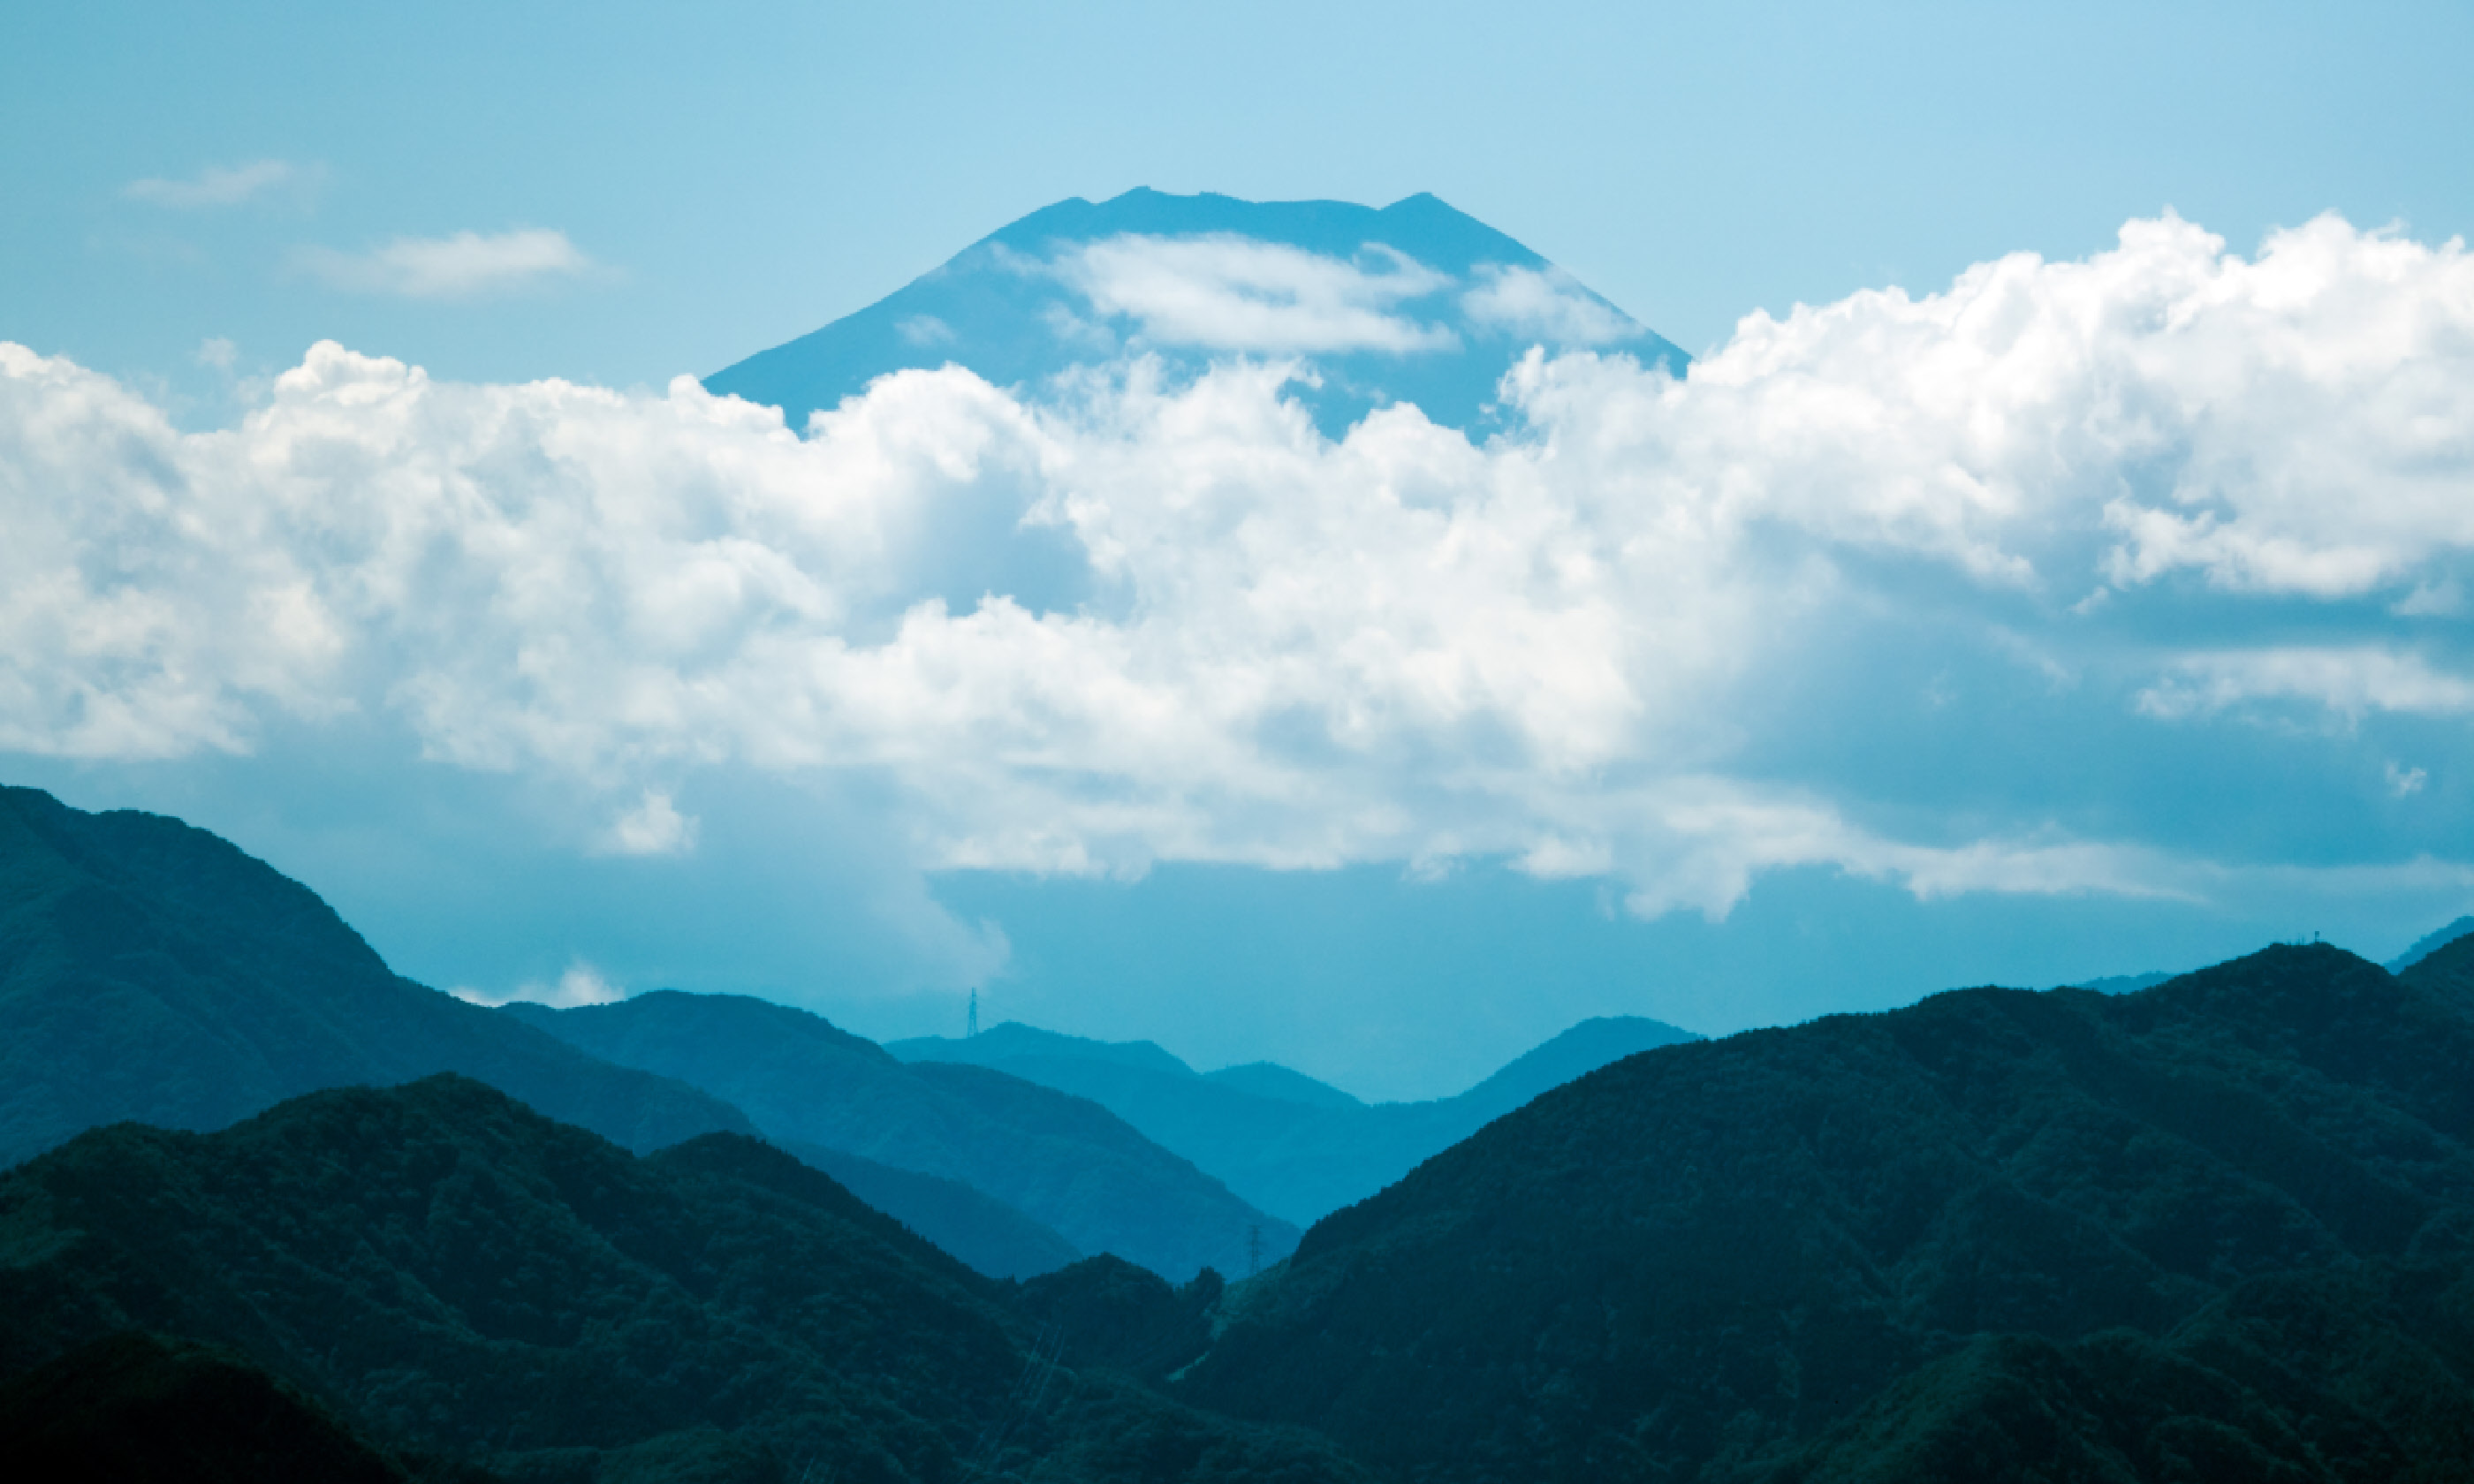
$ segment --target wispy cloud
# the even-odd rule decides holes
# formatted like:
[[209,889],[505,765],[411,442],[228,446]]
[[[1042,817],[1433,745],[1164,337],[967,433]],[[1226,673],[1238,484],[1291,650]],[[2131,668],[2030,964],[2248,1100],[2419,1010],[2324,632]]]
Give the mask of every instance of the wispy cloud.
[[304,248],[295,253],[294,266],[333,287],[349,291],[432,299],[465,299],[522,290],[556,281],[584,277],[603,271],[559,229],[524,228],[491,234],[464,230],[443,238],[400,238],[357,254],[326,248]]
[[1478,325],[1550,346],[1586,347],[1613,345],[1641,336],[1643,327],[1560,271],[1485,264],[1475,272],[1475,285],[1461,297],[1463,311]]
[[176,209],[194,209],[237,205],[291,186],[311,183],[317,171],[279,159],[263,159],[230,167],[207,167],[186,180],[150,178],[133,180],[123,187],[122,194],[127,199]]
[[1047,266],[1103,318],[1130,317],[1152,344],[1264,354],[1283,354],[1368,350],[1398,353],[1448,349],[1459,344],[1451,328],[1398,312],[1399,306],[1448,288],[1455,280],[1390,248],[1370,244],[1354,261],[1247,237],[1224,234],[1172,237],[1127,234],[1077,247]]

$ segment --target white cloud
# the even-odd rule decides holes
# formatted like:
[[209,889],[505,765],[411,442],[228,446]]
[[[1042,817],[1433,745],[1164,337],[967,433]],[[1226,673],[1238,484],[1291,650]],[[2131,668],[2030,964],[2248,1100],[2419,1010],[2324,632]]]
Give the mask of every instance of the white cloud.
[[1552,346],[1587,347],[1615,345],[1640,336],[1643,328],[1559,270],[1486,264],[1475,270],[1476,285],[1461,296],[1462,308],[1473,323],[1511,336]]
[[1446,289],[1454,280],[1389,248],[1370,244],[1353,261],[1228,233],[1174,237],[1128,234],[1076,246],[1045,267],[1084,299],[1095,317],[1129,317],[1152,345],[1273,355],[1357,351],[1410,353],[1453,348],[1459,342],[1450,328],[1395,312],[1398,306]]
[[2246,651],[2194,654],[2175,660],[2172,674],[2141,693],[2138,706],[2149,714],[2170,720],[2214,712],[2253,701],[2293,701],[2351,718],[2372,710],[2444,717],[2474,714],[2474,679],[2436,669],[2421,655],[2377,646],[2308,647],[2276,646]]
[[190,209],[237,205],[287,187],[309,183],[315,173],[284,160],[262,159],[232,167],[206,167],[188,180],[142,179],[129,182],[121,192],[127,199],[177,209]]
[[923,347],[953,343],[956,337],[951,325],[935,316],[923,314],[907,317],[894,325],[898,336],[907,344],[916,347]]
[[2428,781],[2428,771],[2420,767],[2403,768],[2391,760],[2385,764],[2385,777],[2392,796],[2401,799],[2422,792]]
[[209,337],[202,342],[194,355],[198,364],[219,371],[229,371],[235,362],[237,354],[236,345],[226,337]]
[[637,804],[618,817],[604,836],[600,847],[609,853],[643,856],[682,854],[693,850],[698,821],[678,811],[669,793],[646,787]]
[[580,959],[571,962],[555,983],[525,982],[508,993],[494,994],[467,986],[458,986],[449,993],[471,1003],[493,1007],[519,1002],[538,1003],[561,1010],[618,1002],[626,997],[623,990],[610,983],[594,966]]
[[[1943,707],[1891,706],[1971,653],[2063,712],[2159,737],[2253,702],[2446,725],[2474,712],[2474,685],[2443,634],[2413,648],[2382,600],[2459,582],[2474,544],[2474,444],[2427,419],[2474,413],[2474,275],[2462,254],[2319,221],[2245,260],[2171,219],[2125,227],[2121,248],[2079,264],[2004,258],[1924,299],[1887,291],[1746,323],[1681,382],[1619,357],[1531,355],[1505,381],[1512,430],[1480,446],[1396,405],[1327,442],[1269,365],[1235,360],[1176,385],[1137,358],[1027,401],[958,369],[894,374],[793,436],[773,413],[676,382],[665,394],[442,383],[400,364],[319,346],[234,429],[186,436],[129,388],[63,361],[0,349],[0,747],[85,758],[248,750],[273,716],[389,718],[437,765],[543,775],[607,800],[597,850],[687,850],[693,830],[668,790],[697,769],[864,780],[887,835],[921,865],[1133,874],[1161,859],[1304,867],[1502,855],[1539,875],[1608,874],[1638,912],[1725,912],[1763,872],[1828,867],[1937,896],[1968,891],[2186,896],[2233,880],[2172,838],[2087,839],[2057,822],[2030,759],[1963,815],[1888,806],[1834,754],[1770,744],[1864,732],[1907,752],[1981,724],[1987,670],[1952,680]],[[1960,637],[1899,687],[1838,684],[1851,666],[1896,661],[1923,634]],[[1082,596],[1032,602],[1027,552],[1064,550]],[[2343,611],[2351,636],[2297,644],[2297,613]],[[2209,642],[2159,647],[2155,622]]]
[[561,230],[526,227],[490,235],[464,230],[443,238],[400,238],[365,252],[350,253],[324,248],[303,248],[294,254],[295,267],[337,289],[417,299],[449,299],[509,292],[594,274],[598,268]]

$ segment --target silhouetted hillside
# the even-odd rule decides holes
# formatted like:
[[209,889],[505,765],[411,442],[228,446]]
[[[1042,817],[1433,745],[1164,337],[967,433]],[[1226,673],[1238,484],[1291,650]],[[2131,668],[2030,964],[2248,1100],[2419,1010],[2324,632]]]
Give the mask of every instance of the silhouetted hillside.
[[131,1330],[98,1339],[0,1386],[0,1453],[11,1478],[41,1484],[244,1484],[271,1480],[330,1481],[334,1484],[405,1484],[416,1477],[483,1481],[483,1476],[463,1470],[414,1471],[358,1437],[316,1402],[231,1352]]
[[1120,1380],[1055,1368],[1031,1350],[1031,1329],[995,1302],[1000,1291],[817,1172],[750,1138],[715,1134],[641,1160],[466,1079],[442,1076],[398,1089],[321,1092],[204,1137],[127,1125],[92,1132],[0,1179],[0,1376],[19,1374],[113,1331],[138,1327],[230,1346],[376,1437],[473,1457],[518,1479],[743,1478],[944,1479],[1060,1461],[1065,1477],[1148,1479],[1146,1438],[1191,1477],[1345,1478],[1350,1472],[1317,1445],[1205,1419]]
[[1114,1253],[1180,1282],[1206,1266],[1243,1272],[1249,1228],[1260,1227],[1267,1252],[1283,1255],[1296,1243],[1297,1229],[1248,1205],[1212,1177],[1154,1143],[1097,1104],[982,1067],[906,1064],[810,1013],[753,998],[659,992],[611,1005],[556,1011],[538,1006],[509,1006],[503,1014],[542,1027],[599,1058],[678,1078],[739,1105],[770,1137],[850,1151],[885,1164],[962,1182],[1005,1202],[1054,1230],[1084,1254]]
[[888,1043],[885,1050],[918,1066],[946,1061],[982,1065],[1100,1103],[1159,1145],[1184,1157],[1263,1209],[1295,1221],[1311,1221],[1384,1187],[1425,1160],[1546,1089],[1623,1056],[1697,1038],[1661,1022],[1637,1017],[1601,1017],[1581,1022],[1516,1060],[1466,1093],[1429,1102],[1368,1105],[1286,1068],[1265,1064],[1202,1076],[1152,1042],[1113,1043],[1061,1035],[1007,1022],[971,1039],[923,1038]]
[[[1371,1199],[1317,1224],[1284,1270],[1260,1281],[1179,1392],[1241,1415],[1318,1425],[1377,1466],[1434,1484],[1466,1479],[1731,1478],[1793,1466],[1814,1479],[1907,1477],[1882,1458],[1967,1456],[1983,1431],[1989,1477],[2233,1477],[2225,1473],[2004,1473],[1991,1463],[2056,1408],[2126,1457],[2171,1454],[2149,1376],[2245,1387],[2273,1417],[2258,1422],[2239,1396],[2194,1411],[2235,1430],[2223,1458],[2280,1458],[2277,1427],[2315,1427],[2353,1478],[2401,1451],[2436,1478],[2466,1478],[2465,1455],[2430,1452],[2474,1413],[2474,1026],[2464,1004],[2327,946],[2278,947],[2132,995],[1968,990],[1882,1016],[1840,1017],[1631,1058],[1539,1098]],[[2359,1281],[2319,1317],[2256,1317],[2287,1281]],[[2001,1345],[1952,1360],[1977,1335],[2036,1335],[2053,1346]],[[2164,1343],[2160,1351],[2093,1338],[2120,1328]]]
[[544,1111],[642,1150],[714,1130],[752,1131],[736,1110],[685,1085],[598,1062],[536,1030],[399,977],[313,893],[216,837],[172,819],[131,811],[85,814],[31,788],[0,788],[0,1168],[89,1128],[129,1118],[186,1129],[214,1129],[304,1091],[349,1084],[390,1084],[447,1069],[480,1078]]

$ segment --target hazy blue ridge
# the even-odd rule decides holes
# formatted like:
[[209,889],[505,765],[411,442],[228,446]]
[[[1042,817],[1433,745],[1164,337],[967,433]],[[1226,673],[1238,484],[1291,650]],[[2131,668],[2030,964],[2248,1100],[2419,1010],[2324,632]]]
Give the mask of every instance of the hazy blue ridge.
[[2402,972],[2438,950],[2474,933],[2474,914],[2459,918],[2420,939],[2386,966],[2392,972]]
[[749,997],[663,991],[609,1005],[562,1010],[518,1004],[501,1013],[542,1027],[597,1057],[678,1078],[742,1107],[768,1137],[855,1153],[888,1166],[961,1181],[1047,1226],[1083,1254],[1113,1253],[1181,1283],[1206,1266],[1242,1273],[1253,1228],[1270,1255],[1283,1255],[1295,1245],[1298,1228],[1245,1202],[1222,1183],[1094,1102],[987,1068],[907,1064],[811,1013]]
[[2081,981],[2074,985],[2060,987],[2082,989],[2108,994],[2132,993],[2164,983],[2176,976],[2171,971],[2147,971],[2139,973],[2104,976]]
[[1533,1100],[1380,1193],[1314,1226],[1287,1266],[1232,1295],[1236,1311],[1176,1392],[1233,1413],[1321,1428],[1378,1470],[1419,1480],[2108,1478],[2468,1479],[2474,1463],[2474,943],[2443,950],[2400,978],[2330,945],[2282,945],[2135,993],[1961,990],[1886,1015],[1842,1016],[1633,1057]]
[[1322,1107],[1342,1108],[1365,1106],[1362,1100],[1342,1089],[1280,1065],[1268,1062],[1256,1062],[1225,1067],[1201,1074],[1204,1079],[1257,1096]]
[[[1219,236],[1284,246],[1345,261],[1387,248],[1451,280],[1398,306],[1401,312],[1451,330],[1452,347],[1409,351],[1346,351],[1306,356],[1323,385],[1293,387],[1327,436],[1337,436],[1373,406],[1412,401],[1440,425],[1479,428],[1499,378],[1537,338],[1474,322],[1455,302],[1492,268],[1551,269],[1537,252],[1427,194],[1419,194],[1379,209],[1339,202],[1251,203],[1219,195],[1174,196],[1145,188],[1096,203],[1076,197],[1034,212],[997,231],[885,299],[792,341],[748,357],[705,378],[708,390],[781,408],[794,430],[891,371],[960,364],[999,387],[1034,387],[1071,367],[1146,350],[1189,372],[1210,358],[1209,348],[1164,341],[1100,313],[1057,275],[1040,271],[1063,251],[1128,235],[1176,239]],[[1635,324],[1630,334],[1599,347],[1683,371],[1689,361],[1680,347]],[[1629,325],[1629,316],[1574,283],[1570,291]]]
[[1010,1206],[961,1182],[897,1168],[838,1149],[785,1137],[778,1145],[802,1162],[826,1173],[870,1206],[897,1219],[913,1232],[988,1278],[1026,1279],[1055,1271],[1077,1261],[1082,1256],[1059,1233]]
[[293,1100],[215,1135],[124,1125],[90,1132],[0,1178],[0,1381],[25,1376],[112,1334],[137,1328],[225,1346],[376,1442],[478,1464],[515,1480],[943,1480],[1028,1475],[1103,1481],[1161,1478],[1336,1480],[1359,1476],[1324,1444],[1203,1416],[1104,1370],[1058,1369],[1034,1352],[1042,1323],[1064,1323],[1097,1350],[1116,1311],[1173,1341],[1152,1311],[1175,1308],[1176,1294],[1097,1292],[1086,1278],[1041,1289],[1043,1319],[1029,1323],[1007,1306],[1008,1286],[989,1282],[789,1155],[747,1137],[716,1133],[641,1159],[468,1079],[445,1075],[393,1089],[343,1089]]
[[[1454,1098],[1417,1103],[1367,1105],[1284,1067],[1248,1070],[1242,1079],[1199,1074],[1151,1042],[1116,1043],[1068,1036],[1007,1022],[971,1039],[921,1038],[889,1043],[886,1050],[916,1065],[944,1062],[986,1066],[1098,1103],[1158,1144],[1193,1161],[1249,1202],[1290,1221],[1308,1223],[1380,1189],[1440,1151],[1554,1086],[1631,1054],[1696,1039],[1689,1033],[1643,1017],[1598,1017],[1576,1024]],[[1298,1096],[1298,1084],[1323,1089],[1328,1097]],[[1246,1082],[1289,1089],[1271,1093],[1252,1090]]]
[[85,814],[34,789],[0,788],[0,1166],[12,1164],[91,1127],[128,1119],[199,1131],[217,1127],[321,1087],[395,1083],[449,1069],[482,1079],[543,1111],[643,1151],[716,1130],[753,1132],[738,1110],[685,1084],[599,1061],[534,1029],[400,977],[313,893],[215,836],[166,817],[130,811]]

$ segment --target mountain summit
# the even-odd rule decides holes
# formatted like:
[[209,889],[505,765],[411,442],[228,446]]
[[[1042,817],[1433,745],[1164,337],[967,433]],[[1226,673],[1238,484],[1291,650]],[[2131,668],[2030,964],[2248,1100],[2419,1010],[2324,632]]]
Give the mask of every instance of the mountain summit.
[[1499,377],[1531,346],[1624,353],[1683,371],[1685,353],[1525,246],[1425,193],[1379,209],[1339,202],[1250,203],[1214,194],[1176,196],[1142,188],[1098,203],[1073,198],[1020,218],[880,302],[709,376],[709,390],[781,407],[794,429],[888,372],[960,364],[999,386],[1039,385],[1073,368],[1150,354],[1179,374],[1229,357],[1295,361],[1300,377],[1292,386],[1326,435],[1337,436],[1371,408],[1414,402],[1435,422],[1473,431],[1485,425]]

